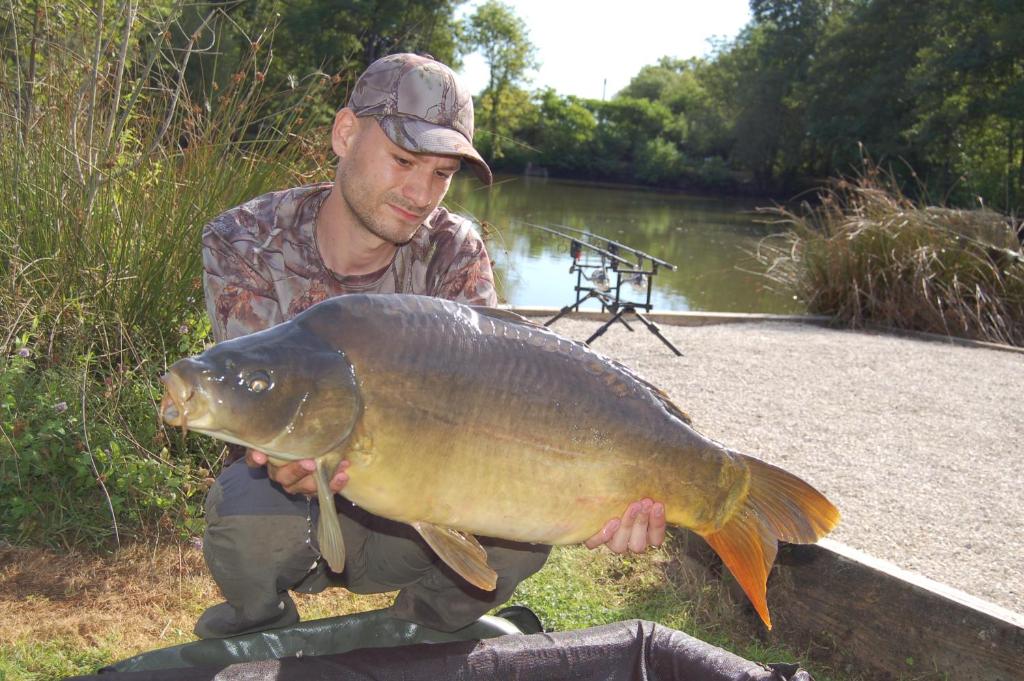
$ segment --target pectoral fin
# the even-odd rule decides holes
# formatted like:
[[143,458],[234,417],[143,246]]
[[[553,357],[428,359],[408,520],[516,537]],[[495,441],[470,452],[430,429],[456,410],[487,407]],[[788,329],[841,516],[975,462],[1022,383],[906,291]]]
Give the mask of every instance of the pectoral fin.
[[487,553],[473,535],[453,529],[439,526],[424,522],[417,522],[412,524],[427,543],[447,565],[474,586],[487,591],[493,591],[496,587],[497,574],[487,565]]
[[342,573],[345,565],[346,555],[344,542],[334,502],[334,495],[329,486],[329,481],[338,462],[331,457],[316,458],[317,469],[315,473],[320,511],[318,533],[318,541],[321,555],[325,558],[331,570],[337,573]]

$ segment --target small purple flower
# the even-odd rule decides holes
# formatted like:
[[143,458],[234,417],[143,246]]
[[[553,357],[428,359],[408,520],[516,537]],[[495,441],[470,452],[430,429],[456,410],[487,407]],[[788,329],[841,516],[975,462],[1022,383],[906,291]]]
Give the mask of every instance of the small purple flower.
[[21,357],[26,359],[31,357],[31,351],[28,347],[23,347],[17,350],[17,354]]
[[197,537],[193,537],[190,539],[190,543],[193,548],[197,550],[203,550],[203,542],[202,538]]
[[63,401],[55,404],[54,407],[55,412],[59,414],[63,413],[67,411],[68,407],[67,403]]
[[179,334],[184,335],[188,333],[189,329],[190,328],[186,325],[181,325],[178,330]]

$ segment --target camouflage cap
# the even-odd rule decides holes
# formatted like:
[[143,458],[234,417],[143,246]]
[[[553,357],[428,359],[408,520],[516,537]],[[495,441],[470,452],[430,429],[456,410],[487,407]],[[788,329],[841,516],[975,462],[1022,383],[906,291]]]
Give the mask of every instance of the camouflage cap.
[[374,116],[393,143],[410,152],[459,156],[470,164],[479,178],[486,184],[492,183],[492,172],[473,146],[473,98],[460,84],[451,68],[431,58],[414,54],[402,53],[388,56],[373,62],[360,77],[352,92],[347,105],[358,116]]

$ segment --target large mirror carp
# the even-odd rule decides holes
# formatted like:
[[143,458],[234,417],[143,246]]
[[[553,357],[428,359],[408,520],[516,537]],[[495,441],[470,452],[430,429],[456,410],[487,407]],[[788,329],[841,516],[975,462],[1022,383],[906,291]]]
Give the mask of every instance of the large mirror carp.
[[[738,581],[767,626],[771,627],[764,589],[780,541],[812,544],[837,524],[840,513],[821,493],[790,473],[701,436],[664,393],[622,365],[511,312],[421,296],[352,294],[326,300],[273,328],[218,344],[199,355],[176,362],[163,378],[166,391],[160,410],[165,422],[262,451],[279,461],[314,458],[320,507],[334,508],[328,480],[342,458],[351,461],[343,496],[376,515],[413,525],[443,560],[470,583],[484,590],[494,589],[496,577],[474,535],[553,545],[581,543],[636,500],[648,497],[665,503],[667,523],[693,530],[711,545]],[[318,532],[319,549],[334,572],[343,570],[346,554],[336,514],[322,512]]]

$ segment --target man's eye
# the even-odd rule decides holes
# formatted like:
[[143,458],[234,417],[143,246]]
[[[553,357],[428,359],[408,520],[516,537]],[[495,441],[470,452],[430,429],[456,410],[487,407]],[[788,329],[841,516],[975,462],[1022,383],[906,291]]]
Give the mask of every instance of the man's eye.
[[258,393],[263,392],[271,388],[273,384],[271,378],[266,372],[260,371],[255,371],[246,375],[244,379],[247,387],[250,391]]
[[401,166],[406,167],[411,165],[411,161],[407,159],[401,157],[395,156],[395,161]]

